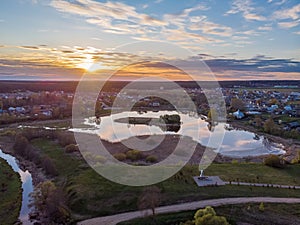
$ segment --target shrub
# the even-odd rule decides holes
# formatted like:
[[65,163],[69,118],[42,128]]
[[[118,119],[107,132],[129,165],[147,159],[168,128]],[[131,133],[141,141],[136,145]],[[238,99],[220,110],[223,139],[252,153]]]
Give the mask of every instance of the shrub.
[[208,206],[206,208],[202,209],[200,209],[195,213],[194,218],[195,219],[202,217],[205,215],[210,214],[214,216],[216,215],[216,213],[214,209],[212,207]]
[[279,156],[275,155],[269,155],[268,157],[264,159],[264,164],[271,167],[279,168],[283,168],[284,166],[284,161],[282,159],[281,160]]
[[230,162],[233,164],[239,164],[239,161],[235,159],[234,159]]
[[68,145],[72,144],[76,145],[76,141],[74,137],[74,134],[70,132],[57,132],[57,137],[59,144],[63,147],[64,147]]
[[84,154],[83,152],[83,155],[86,161],[90,164],[96,165],[101,164],[106,162],[106,158],[103,156],[95,154],[89,152],[85,152]]
[[259,206],[259,211],[264,212],[265,208],[264,207],[264,203],[262,201]]
[[53,163],[49,157],[45,157],[43,158],[43,162],[42,166],[46,173],[47,174],[51,176],[57,176],[58,174],[58,173]]
[[300,150],[299,152],[298,150],[297,155],[294,159],[292,159],[291,163],[294,164],[300,163]]
[[70,145],[65,146],[65,151],[66,153],[70,153],[79,151],[79,149],[77,145],[73,144],[68,144]]
[[120,161],[122,161],[126,160],[126,155],[123,153],[117,153],[113,155],[114,157],[115,158]]
[[157,162],[157,157],[155,156],[149,155],[148,157],[147,155],[146,162],[153,163]]
[[142,157],[142,153],[138,150],[130,150],[126,152],[126,158],[132,160],[130,161],[135,161],[141,159]]
[[15,139],[15,142],[13,147],[16,153],[22,156],[25,156],[26,152],[26,148],[28,147],[29,142],[27,138],[22,135],[17,135]]
[[195,213],[194,217],[195,221],[195,225],[229,225],[225,217],[219,216],[217,216],[215,211],[212,207],[208,206],[204,209],[200,209]]

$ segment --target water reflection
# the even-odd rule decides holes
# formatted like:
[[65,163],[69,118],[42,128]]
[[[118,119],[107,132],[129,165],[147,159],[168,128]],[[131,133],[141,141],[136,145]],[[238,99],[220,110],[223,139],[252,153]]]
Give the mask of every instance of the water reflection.
[[29,171],[22,171],[19,167],[16,161],[16,158],[8,154],[2,152],[1,148],[0,151],[0,157],[4,159],[5,159],[15,172],[19,173],[20,177],[21,177],[23,193],[22,196],[22,205],[20,213],[19,218],[23,225],[30,225],[32,224],[29,220],[28,216],[30,212],[30,208],[28,206],[30,199],[29,195],[33,190],[32,177]]
[[236,157],[254,156],[268,154],[284,154],[283,146],[274,143],[270,143],[267,138],[248,131],[238,130],[234,129],[228,124],[222,122],[216,123],[209,123],[204,120],[204,116],[199,117],[188,113],[179,113],[176,111],[141,112],[130,111],[132,112],[125,112],[114,114],[110,116],[101,117],[101,123],[97,125],[92,119],[87,119],[84,123],[85,125],[89,125],[89,128],[75,128],[70,130],[77,132],[81,132],[97,134],[103,139],[112,142],[119,142],[134,136],[151,135],[174,134],[174,132],[160,129],[158,126],[151,126],[143,124],[139,124],[133,125],[129,123],[117,122],[118,120],[131,117],[139,117],[158,118],[163,115],[168,114],[178,114],[180,117],[182,122],[180,128],[176,133],[183,135],[192,137],[196,141],[203,145],[213,148],[217,148],[220,146],[215,146],[213,142],[208,146],[209,139],[213,133],[221,138],[224,131],[225,131],[223,142],[219,149],[220,153],[227,156]]

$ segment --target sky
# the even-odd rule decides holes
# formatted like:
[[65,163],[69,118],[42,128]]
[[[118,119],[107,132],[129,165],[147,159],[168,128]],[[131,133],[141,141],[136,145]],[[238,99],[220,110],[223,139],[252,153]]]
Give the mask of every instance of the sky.
[[0,80],[78,80],[88,73],[92,74],[96,79],[105,79],[116,71],[123,71],[119,73],[120,79],[130,79],[134,77],[160,76],[167,79],[176,80],[189,80],[185,75],[191,73],[199,80],[207,80],[209,76],[214,76],[218,80],[253,80],[300,79],[300,0],[187,0],[183,1],[171,0],[124,0],[120,1],[82,0],[2,0],[0,4]]

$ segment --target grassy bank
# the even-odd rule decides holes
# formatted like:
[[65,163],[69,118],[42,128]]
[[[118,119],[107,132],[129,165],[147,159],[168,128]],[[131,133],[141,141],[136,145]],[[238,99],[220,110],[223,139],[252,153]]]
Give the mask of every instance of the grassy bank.
[[15,172],[12,169],[9,165],[4,159],[0,158],[0,225],[10,225],[14,224],[18,220],[19,214],[21,208],[22,200],[22,196],[21,181],[19,175]]
[[[41,154],[49,157],[53,162],[58,172],[58,176],[54,179],[57,185],[63,186],[69,197],[69,205],[73,213],[79,219],[105,215],[137,209],[137,200],[142,191],[142,187],[129,187],[113,183],[99,175],[89,167],[86,164],[78,154],[69,154],[64,152],[64,149],[55,142],[44,139],[35,139],[31,143],[40,149]],[[192,201],[206,199],[227,197],[256,196],[291,197],[300,197],[300,191],[292,189],[285,189],[241,186],[231,185],[216,187],[212,187],[198,188],[194,182],[192,177],[199,174],[197,166],[187,166],[171,178],[156,185],[161,189],[162,193],[161,204],[164,205],[177,203],[187,201]],[[246,182],[253,181],[261,183],[266,183],[296,185],[300,185],[300,180],[298,175],[300,171],[300,165],[290,165],[283,169],[276,169],[265,166],[261,164],[236,164],[228,163],[226,164],[212,164],[205,172],[206,175],[218,175],[225,180],[237,180]]]
[[[231,225],[235,225],[239,222],[255,225],[268,224],[277,225],[281,225],[300,224],[300,204],[264,204],[264,211],[259,210],[259,203],[254,204],[250,204],[234,205],[229,205],[217,207],[213,207],[218,215],[226,217],[228,221]],[[152,225],[177,225],[188,220],[192,220],[195,213],[195,211],[187,211],[183,212],[158,215],[153,218],[153,217],[140,218],[132,220],[119,223],[116,225],[145,225],[143,224]]]

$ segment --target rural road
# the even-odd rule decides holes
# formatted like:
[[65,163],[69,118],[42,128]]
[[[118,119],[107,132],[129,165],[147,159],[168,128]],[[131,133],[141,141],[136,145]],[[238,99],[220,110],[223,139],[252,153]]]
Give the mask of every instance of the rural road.
[[[176,212],[188,210],[196,210],[207,206],[211,206],[215,207],[215,206],[235,204],[252,203],[258,203],[262,202],[267,203],[300,203],[300,198],[285,198],[263,197],[242,197],[240,198],[227,198],[207,200],[198,201],[166,206],[158,207],[156,209],[156,213],[159,214]],[[79,222],[78,225],[114,225],[120,222],[130,220],[136,218],[141,217],[146,214],[150,215],[152,211],[148,210],[143,212],[139,211],[136,211],[119,214],[108,216],[95,218]]]

